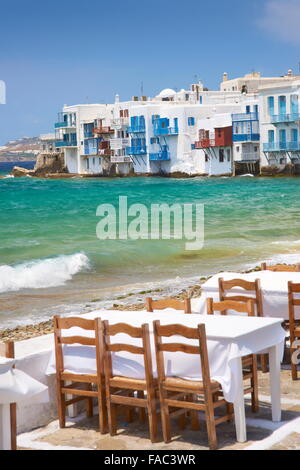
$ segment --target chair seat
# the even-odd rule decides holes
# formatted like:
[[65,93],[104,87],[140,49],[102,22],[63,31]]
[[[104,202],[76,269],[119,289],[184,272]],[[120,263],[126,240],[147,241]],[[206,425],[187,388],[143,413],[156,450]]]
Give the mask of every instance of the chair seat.
[[[162,383],[163,388],[172,391],[184,391],[188,390],[188,391],[192,390],[196,392],[200,392],[200,393],[204,391],[204,386],[202,381],[196,381],[183,379],[179,377],[167,377]],[[221,390],[221,385],[215,381],[211,381],[211,390],[216,391]]]
[[[109,379],[109,385],[112,387],[125,389],[138,390],[146,390],[147,386],[146,384],[146,380],[144,379],[131,378],[123,376],[114,376],[113,378]],[[154,387],[157,387],[157,381],[155,378],[153,381]]]

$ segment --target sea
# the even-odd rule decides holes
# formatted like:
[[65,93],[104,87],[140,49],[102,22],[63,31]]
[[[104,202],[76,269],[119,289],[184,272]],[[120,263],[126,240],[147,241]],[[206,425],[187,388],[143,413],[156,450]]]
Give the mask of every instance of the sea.
[[[48,319],[55,314],[80,313],[103,307],[108,308],[117,303],[141,301],[145,292],[153,290],[153,296],[168,295],[197,283],[200,278],[220,271],[249,269],[266,260],[273,262],[300,262],[300,178],[258,178],[254,177],[177,179],[156,177],[39,179],[29,177],[15,178],[7,176],[11,169],[17,163],[0,163],[0,174],[6,176],[0,180],[0,329],[35,323]],[[193,252],[186,249],[186,241],[178,239],[97,239],[97,227],[100,219],[97,210],[99,205],[106,204],[118,207],[120,196],[127,197],[128,206],[142,203],[150,212],[151,204],[196,204],[204,206],[204,244]],[[33,162],[21,162],[22,166],[33,167]]]

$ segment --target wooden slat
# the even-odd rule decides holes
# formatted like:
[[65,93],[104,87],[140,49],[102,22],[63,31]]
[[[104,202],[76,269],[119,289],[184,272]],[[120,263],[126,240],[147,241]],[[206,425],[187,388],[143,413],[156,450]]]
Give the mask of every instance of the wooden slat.
[[128,344],[111,344],[107,346],[107,350],[111,352],[116,352],[125,351],[134,354],[144,354],[144,349],[141,347],[136,346]]
[[245,302],[239,302],[230,300],[226,300],[219,302],[213,302],[213,311],[225,312],[228,310],[232,310],[241,313],[246,313],[251,316],[254,315],[254,300],[252,299]]
[[160,310],[168,308],[170,308],[178,310],[182,310],[186,313],[192,313],[191,308],[191,299],[187,297],[182,301],[178,299],[174,299],[170,298],[157,300],[155,301],[151,298],[147,297],[149,298],[146,298],[146,308],[148,312],[153,312],[153,310]]
[[206,405],[203,403],[198,403],[185,401],[170,399],[165,399],[166,404],[170,407],[173,407],[177,408],[177,407],[186,409],[199,410],[199,411],[204,410],[206,409]]
[[89,346],[94,346],[96,345],[96,341],[95,338],[84,337],[80,336],[71,336],[69,337],[61,337],[59,338],[59,342],[62,344],[77,344]]
[[198,332],[199,331],[195,328],[190,328],[180,324],[174,324],[170,325],[161,325],[157,326],[157,334],[162,337],[169,337],[179,335],[177,336],[182,336],[189,339],[199,339]]
[[61,392],[65,394],[78,395],[88,397],[96,397],[98,396],[98,392],[96,391],[85,390],[79,389],[74,389],[66,387],[62,387],[61,390]]
[[159,347],[160,351],[169,352],[183,352],[189,354],[200,354],[200,350],[199,346],[193,346],[181,343],[162,343]]
[[95,330],[95,320],[91,320],[83,318],[77,317],[68,317],[64,318],[58,317],[58,328],[61,329],[69,329],[74,327],[78,327],[87,330]]
[[122,396],[123,395],[112,395],[111,393],[110,398],[111,402],[115,404],[120,404],[129,406],[144,407],[146,408],[148,405],[147,406],[147,401],[148,400],[139,398]]
[[75,374],[62,372],[60,375],[61,380],[68,381],[86,383],[96,383],[98,380],[98,376],[93,374],[88,375],[82,374]]
[[122,323],[112,325],[108,324],[107,328],[105,330],[105,334],[109,335],[110,336],[114,336],[121,333],[126,334],[132,337],[137,338],[141,338],[142,336],[142,329],[137,327],[134,327],[128,324]]
[[224,290],[228,290],[233,288],[235,287],[239,287],[249,291],[254,291],[255,289],[255,282],[252,282],[241,279],[237,279],[227,280],[222,279],[223,288]]

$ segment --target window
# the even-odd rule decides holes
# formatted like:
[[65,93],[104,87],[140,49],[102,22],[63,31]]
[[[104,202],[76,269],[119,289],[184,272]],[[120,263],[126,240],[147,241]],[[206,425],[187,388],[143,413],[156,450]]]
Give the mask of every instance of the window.
[[240,147],[238,145],[236,148],[236,149],[237,154],[240,150]]
[[151,137],[150,139],[150,143],[153,144],[159,143],[159,139],[156,137]]
[[[297,114],[298,116],[298,95],[291,95],[290,100],[291,114]],[[295,118],[297,118],[296,115]]]
[[279,114],[281,115],[285,115],[286,113],[286,96],[279,96],[279,104],[278,102],[279,106]]
[[249,114],[251,110],[250,105],[247,105],[246,108],[246,113]]
[[275,135],[274,134],[274,130],[269,130],[268,133],[268,142],[270,143],[274,143],[274,139]]
[[224,162],[224,149],[219,149],[219,162]]
[[205,152],[205,162],[208,162],[209,160],[209,158],[207,154]]
[[292,129],[291,132],[291,141],[294,142],[298,142],[298,129],[294,128],[296,129]]
[[258,151],[258,147],[256,146],[254,146],[254,152],[257,152]]
[[194,150],[195,148],[195,144],[191,144],[191,149]]
[[268,97],[268,112],[270,116],[273,116],[274,114],[274,98],[275,97],[272,96]]
[[195,124],[195,118],[193,117],[188,117],[188,125],[190,126],[194,126]]
[[230,149],[227,149],[226,153],[227,151],[227,161],[230,162],[231,160],[231,153]]
[[200,96],[200,101],[199,99],[201,105],[203,102],[203,98],[204,97]]
[[254,112],[257,113],[258,113],[258,105],[256,105],[258,104],[254,105]]

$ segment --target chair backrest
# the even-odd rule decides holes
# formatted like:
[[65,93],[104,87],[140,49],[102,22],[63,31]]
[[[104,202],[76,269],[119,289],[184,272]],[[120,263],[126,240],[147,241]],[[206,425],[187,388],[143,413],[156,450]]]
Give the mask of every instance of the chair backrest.
[[266,263],[262,263],[261,266],[261,270],[266,270],[276,272],[300,272],[300,264],[290,265],[279,264],[275,265],[267,265]]
[[13,358],[15,357],[14,348],[14,343],[13,341],[9,341],[7,342],[0,342],[0,356],[8,358]]
[[146,298],[146,310],[149,312],[153,312],[155,308],[155,310],[160,310],[168,308],[170,308],[178,310],[183,310],[185,314],[190,314],[192,313],[191,306],[191,299],[187,297],[183,301],[176,299],[164,299],[155,301],[151,298]]
[[295,325],[295,306],[299,306],[300,308],[300,298],[295,298],[294,294],[300,294],[300,283],[294,283],[290,281],[288,283],[288,294],[289,314],[290,328],[293,329]]
[[[61,372],[64,370],[63,345],[69,345],[76,344],[88,346],[95,346],[96,350],[96,354],[97,370],[102,372],[103,368],[101,359],[102,351],[101,319],[97,318],[91,320],[78,317],[70,317],[62,318],[58,316],[54,316],[54,332],[55,344],[56,366],[58,371]],[[77,335],[75,336],[64,336],[61,330],[67,330],[74,327],[89,331],[94,331],[94,337]]]
[[[150,343],[149,328],[148,324],[144,324],[140,327],[134,327],[124,323],[120,323],[112,325],[111,326],[107,320],[102,322],[103,345],[105,373],[106,377],[113,378],[112,357],[112,353],[125,351],[133,354],[144,355],[144,360],[145,374],[147,385],[153,385],[153,376],[152,361]],[[137,339],[141,340],[139,346],[125,343],[117,343],[111,344],[110,338],[119,334],[124,334]]]
[[[260,284],[260,280],[256,279],[255,281],[251,282],[241,279],[224,280],[223,278],[219,278],[219,293],[220,301],[231,300],[240,302],[244,302],[248,300],[253,300],[256,306],[257,316],[263,316],[263,307],[261,289]],[[245,291],[249,291],[253,292],[256,296],[250,296],[243,293],[236,295],[230,293],[230,290],[237,287],[242,289]]]
[[226,300],[219,302],[214,302],[212,298],[207,298],[207,314],[212,316],[215,312],[219,312],[223,315],[227,315],[228,310],[232,310],[239,313],[245,313],[249,316],[255,316],[255,303],[253,299],[249,299],[241,302],[233,300]]
[[[164,361],[164,352],[182,352],[188,354],[197,354],[200,356],[200,360],[202,371],[202,379],[205,387],[210,385],[210,373],[208,356],[207,345],[206,332],[204,324],[199,324],[197,328],[190,328],[180,324],[170,324],[161,326],[159,320],[155,320],[153,323],[153,327],[155,344],[157,367],[158,376],[161,381],[165,379],[166,377]],[[169,338],[173,336],[179,336],[188,339],[198,340],[199,344],[197,346],[179,342],[173,343],[167,342],[163,342],[163,338]]]

